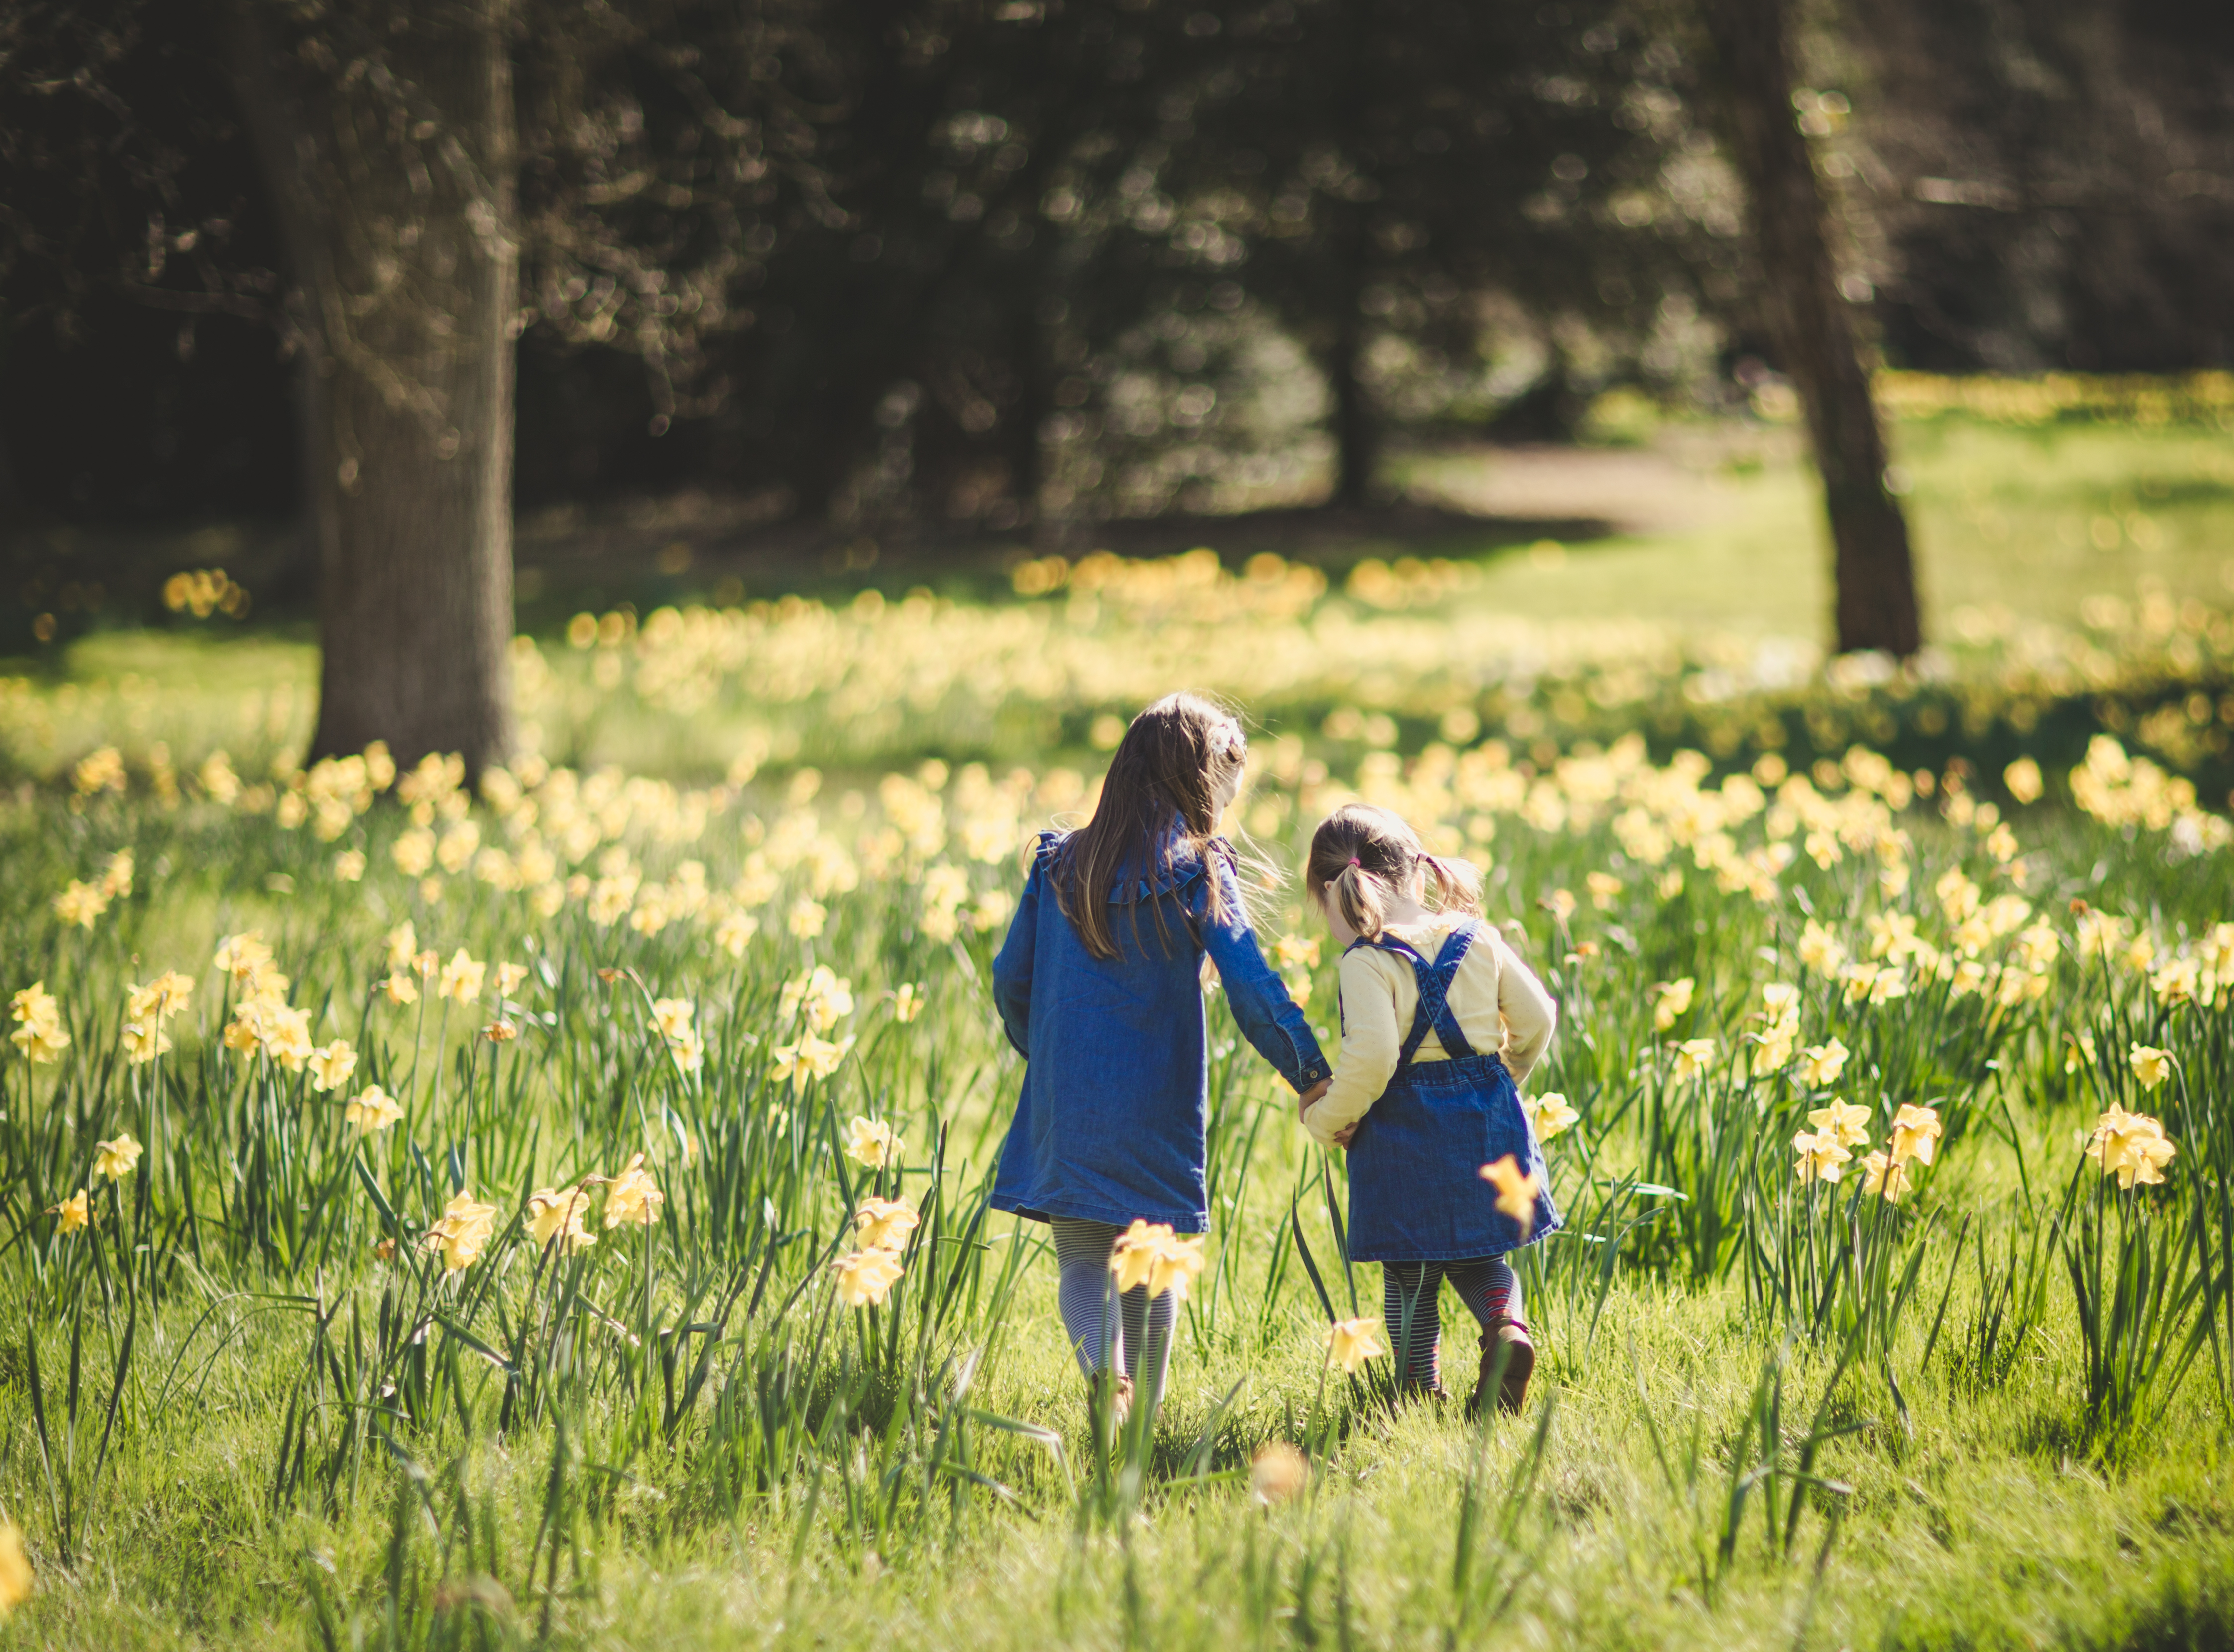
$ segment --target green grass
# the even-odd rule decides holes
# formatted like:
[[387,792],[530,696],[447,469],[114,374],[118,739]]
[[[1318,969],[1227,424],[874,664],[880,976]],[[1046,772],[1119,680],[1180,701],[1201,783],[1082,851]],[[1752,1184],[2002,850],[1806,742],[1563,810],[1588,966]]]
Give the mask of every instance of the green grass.
[[[1929,637],[1945,643],[1963,633],[1963,609],[1996,608],[2022,620],[2076,627],[2088,598],[2106,595],[2131,604],[2144,586],[2223,605],[2234,586],[2234,467],[2224,432],[2207,427],[2081,424],[2010,427],[1950,415],[1905,423],[1893,433],[1897,464],[1903,472]],[[1667,445],[1711,479],[1715,519],[1701,525],[1577,543],[1554,561],[1514,553],[1494,562],[1480,599],[1509,611],[1549,618],[1646,616],[1691,628],[1823,637],[1830,609],[1829,558],[1817,486],[1790,440],[1734,447],[1728,437],[1693,447],[1671,440]],[[1468,467],[1497,460],[1417,460],[1408,472],[1416,485],[1460,484]]]
[[[1491,916],[1516,921],[1564,1009],[1546,1072],[1583,1117],[1549,1152],[1572,1231],[1530,1253],[1525,1277],[1545,1356],[1530,1413],[1479,1430],[1453,1412],[1388,1406],[1382,1366],[1322,1383],[1325,1312],[1296,1245],[1299,1232],[1339,1315],[1378,1300],[1376,1270],[1343,1267],[1326,1196],[1342,1183],[1213,1003],[1213,1227],[1164,1408],[1101,1469],[1034,1229],[978,1210],[1016,1082],[982,988],[1016,837],[1068,795],[1060,777],[957,772],[934,793],[581,791],[553,774],[518,806],[425,806],[441,834],[465,817],[519,869],[594,815],[587,878],[638,877],[642,928],[562,889],[555,913],[482,876],[399,872],[400,806],[344,817],[332,842],[210,802],[37,796],[0,811],[0,927],[19,987],[42,977],[74,1040],[56,1063],[0,1067],[0,1257],[15,1322],[0,1335],[0,1503],[26,1531],[42,1583],[9,1630],[49,1646],[1191,1646],[1454,1643],[2158,1647],[2218,1645],[2232,1623],[2227,1172],[2234,1164],[2224,1010],[2161,1006],[2128,962],[2079,957],[2071,898],[2129,917],[2165,957],[2207,955],[2234,888],[2224,850],[2171,868],[2165,839],[2041,810],[2016,819],[2017,872],[1983,814],[1957,824],[1837,786],[1783,800],[1845,843],[1827,869],[1804,855],[1747,893],[1743,856],[1806,830],[1674,772],[1630,767],[1617,789],[1698,846],[1650,866],[1620,847],[1587,767],[1545,779],[1564,813],[1434,759],[1357,780],[1490,859]],[[1870,1108],[1875,1139],[1904,1103],[1939,1108],[1943,1151],[1901,1205],[1793,1183],[1788,1139],[1823,1094],[1744,1069],[1766,981],[1802,985],[1801,1043],[1840,1038],[1854,1054],[1836,1092]],[[1936,890],[1955,867],[2057,931],[2041,989],[2000,1012],[1911,963],[1909,996],[1871,1008],[1796,957],[1810,911],[1860,957],[1873,914],[1909,912],[1934,946],[1958,944]],[[219,1048],[229,986],[207,963],[218,937],[253,928],[272,945],[316,1041],[349,1040],[362,1065],[331,1096],[274,1060]],[[834,1307],[822,1266],[871,1174],[835,1151],[852,1116],[890,1121],[907,1147],[878,1181],[926,1215],[895,1296],[875,1312]],[[2091,1394],[2070,1259],[2146,1229],[2174,1276],[2162,1318],[2137,1333],[2094,1317],[2113,1357],[2185,1351],[2185,1368]],[[527,1191],[617,1169],[643,1152],[668,1198],[656,1227],[606,1229],[578,1263],[539,1259],[518,1228]],[[421,946],[531,964],[500,1049],[475,1035],[494,1007],[398,1009],[375,996],[391,925],[409,917]],[[2130,1197],[2094,1189],[2074,1144],[2110,1100],[2159,1113],[2180,1146],[2165,1187]],[[774,1078],[771,1048],[797,1036],[776,996],[814,963],[849,977],[856,1004],[830,1031],[859,1041],[826,1083]],[[160,1061],[133,1068],[118,1051],[124,986],[169,966],[199,977]],[[447,1285],[419,1243],[458,1176],[497,1210],[488,1250]],[[1270,843],[1290,846],[1341,789],[1267,772],[1246,806]],[[62,926],[49,899],[131,846],[134,885],[85,929]],[[1249,1497],[1250,1454],[1276,1439],[1312,1452],[1309,1491],[1268,1510]],[[701,1073],[679,1073],[650,1020],[651,996],[689,996],[708,1048]],[[404,1102],[405,1121],[357,1147],[336,1103],[374,1078]],[[115,1193],[88,1171],[93,1143],[129,1128],[151,1151]],[[2172,1048],[2179,1076],[2144,1094],[2121,1060],[2131,1041]],[[88,1238],[40,1212],[90,1180],[103,1213]],[[1693,975],[1695,1007],[1656,1035],[1649,985]],[[1672,1040],[1720,1041],[1701,1079],[1671,1076]],[[966,874],[950,942],[928,870]],[[1997,1270],[2031,1257],[1989,1347]],[[717,937],[748,903],[761,924],[736,958]],[[828,928],[800,939],[787,915],[820,890]],[[928,1008],[902,1024],[884,994],[914,981]],[[2104,1060],[2067,1074],[2068,1038],[2085,1030]],[[1980,954],[2026,978],[2010,932]],[[370,855],[363,884],[332,875],[349,847]],[[1329,969],[1311,985],[1314,1018],[1332,1022]],[[1264,931],[1310,930],[1275,898]],[[1727,816],[1730,861],[1698,811]]]

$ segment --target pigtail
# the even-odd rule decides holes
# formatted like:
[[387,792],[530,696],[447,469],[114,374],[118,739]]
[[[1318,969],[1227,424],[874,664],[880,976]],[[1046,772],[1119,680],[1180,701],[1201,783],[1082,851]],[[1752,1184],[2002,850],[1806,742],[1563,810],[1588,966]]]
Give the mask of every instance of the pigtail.
[[1441,857],[1422,852],[1418,859],[1432,888],[1432,904],[1437,911],[1474,916],[1481,914],[1481,875],[1478,868],[1466,859]]
[[1393,891],[1387,878],[1365,868],[1358,859],[1351,859],[1333,879],[1332,898],[1345,924],[1357,935],[1368,940],[1378,940],[1385,926],[1386,914]]

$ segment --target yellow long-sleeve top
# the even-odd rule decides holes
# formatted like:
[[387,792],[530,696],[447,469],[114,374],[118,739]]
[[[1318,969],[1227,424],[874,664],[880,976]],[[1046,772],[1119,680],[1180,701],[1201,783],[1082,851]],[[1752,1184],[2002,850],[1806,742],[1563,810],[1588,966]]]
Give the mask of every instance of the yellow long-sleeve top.
[[[1346,952],[1339,964],[1343,1033],[1329,1091],[1304,1116],[1304,1126],[1320,1144],[1332,1146],[1336,1134],[1364,1117],[1388,1085],[1416,1012],[1420,993],[1411,960],[1379,948],[1361,945]],[[1556,1022],[1556,1005],[1542,983],[1500,937],[1485,923],[1454,974],[1447,1002],[1475,1054],[1499,1054],[1517,1086],[1523,1083],[1548,1047]],[[1450,933],[1466,920],[1458,915],[1439,915],[1415,925],[1389,925],[1386,932],[1412,946],[1432,963]],[[1420,1062],[1450,1059],[1431,1028],[1414,1056]]]

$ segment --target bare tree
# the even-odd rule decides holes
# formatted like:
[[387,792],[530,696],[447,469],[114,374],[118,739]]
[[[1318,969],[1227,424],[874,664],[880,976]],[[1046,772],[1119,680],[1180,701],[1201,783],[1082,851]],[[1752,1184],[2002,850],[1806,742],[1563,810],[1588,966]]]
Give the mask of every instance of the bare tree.
[[1796,124],[1792,100],[1794,86],[1785,0],[1700,0],[1717,61],[1729,152],[1747,191],[1750,233],[1759,266],[1759,305],[1778,357],[1798,386],[1821,480],[1834,549],[1836,641],[1839,650],[1882,650],[1905,658],[1920,647],[1921,631],[1911,542],[1904,514],[1887,482],[1885,443],[1826,233],[1825,205],[1805,136]]

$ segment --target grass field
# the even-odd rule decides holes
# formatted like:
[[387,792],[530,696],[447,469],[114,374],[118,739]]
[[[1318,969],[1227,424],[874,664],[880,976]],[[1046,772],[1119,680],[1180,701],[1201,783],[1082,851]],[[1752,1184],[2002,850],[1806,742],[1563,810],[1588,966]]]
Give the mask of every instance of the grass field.
[[[0,1081],[0,1601],[19,1596],[10,1528],[36,1574],[0,1635],[66,1648],[1440,1645],[2206,1648],[2234,1638],[2234,834],[2185,774],[2210,773],[2234,629],[2207,588],[2224,489],[2117,513],[2119,492],[2219,462],[2183,428],[2074,431],[2057,473],[2075,480],[2089,441],[2129,455],[2068,497],[2002,504],[2013,524],[2152,514],[2124,556],[2126,614],[2079,613],[2091,562],[2046,553],[2016,624],[1985,625],[1938,682],[1828,681],[1739,624],[1702,637],[1656,610],[1643,542],[1480,565],[1373,565],[1329,594],[1308,564],[1033,563],[1012,602],[890,597],[613,618],[605,635],[521,646],[521,688],[546,748],[467,795],[440,765],[395,776],[377,753],[304,771],[284,761],[307,713],[283,648],[101,636],[77,645],[77,682],[27,682],[0,703],[17,790],[0,808],[0,925],[16,1013]],[[1212,1228],[1184,1310],[1169,1401],[1113,1438],[1092,1428],[1038,1231],[984,1207],[1016,1077],[985,989],[1029,831],[1086,808],[1110,716],[1205,669],[1267,724],[1234,822],[1285,862],[1334,803],[1381,800],[1487,867],[1489,905],[1561,999],[1563,1030],[1536,1084],[1578,1115],[1546,1148],[1567,1230],[1528,1251],[1523,1276],[1544,1358],[1527,1414],[1487,1424],[1390,1398],[1386,1359],[1329,1367],[1328,1327],[1378,1303],[1378,1270],[1342,1255],[1342,1178],[1211,994]],[[1906,438],[1928,548],[1961,519],[1931,478],[2035,435],[1940,421]],[[1332,953],[1289,889],[1264,890],[1258,927],[1316,1022],[1332,1029]],[[1593,607],[1598,557],[1637,558],[1625,613]],[[1571,611],[1517,622],[1513,580],[1571,592]],[[1885,761],[1871,719],[1964,761]],[[869,1197],[904,1201],[916,1226],[864,1234],[854,1213]],[[1773,469],[1728,482],[1775,510]]]

